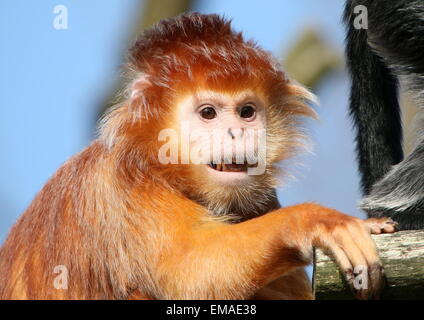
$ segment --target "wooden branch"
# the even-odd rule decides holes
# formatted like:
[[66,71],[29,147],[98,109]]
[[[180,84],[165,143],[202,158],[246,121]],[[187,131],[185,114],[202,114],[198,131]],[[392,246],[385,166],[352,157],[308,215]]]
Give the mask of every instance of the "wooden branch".
[[[382,293],[381,299],[424,299],[424,231],[403,231],[392,234],[372,235],[375,241],[384,267],[387,281],[386,286]],[[315,250],[314,269],[313,279],[315,296],[317,300],[342,299],[353,299],[353,296],[345,284],[337,266],[332,260],[320,250]]]

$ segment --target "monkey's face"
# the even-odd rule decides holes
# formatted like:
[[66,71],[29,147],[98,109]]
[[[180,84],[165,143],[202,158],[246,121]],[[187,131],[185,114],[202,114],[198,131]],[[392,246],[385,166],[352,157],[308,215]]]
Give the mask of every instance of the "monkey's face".
[[[208,86],[199,89],[193,88],[177,91],[178,95],[169,100],[160,122],[156,127],[160,130],[158,137],[158,156],[162,175],[169,184],[198,202],[203,204],[216,214],[261,212],[260,206],[266,204],[278,182],[278,167],[274,164],[291,156],[303,138],[303,134],[299,130],[299,117],[314,114],[302,101],[307,92],[299,87],[288,84],[276,88],[281,90],[273,95],[262,93],[271,91],[252,84],[250,90],[244,86],[238,89],[236,85],[229,89],[230,85],[226,82],[225,89]],[[151,130],[144,131],[143,137],[151,131],[156,135],[154,126],[150,126]]]
[[191,171],[209,183],[226,186],[232,186],[244,184],[265,172],[266,162],[266,119],[264,107],[265,101],[251,91],[245,91],[226,93],[207,90],[184,96],[178,103],[178,115],[177,115],[180,140],[180,162],[190,164]]
[[[158,149],[162,159],[168,157],[167,181],[194,200],[204,205],[216,215],[232,214],[245,216],[258,214],[266,208],[271,198],[275,196],[273,189],[278,183],[278,169],[274,164],[289,157],[299,137],[297,130],[296,111],[304,106],[299,104],[287,93],[287,102],[284,94],[280,100],[271,100],[269,96],[262,94],[265,90],[251,85],[252,89],[216,90],[209,88],[184,93],[174,100],[172,114],[168,118],[173,120],[165,124],[172,130],[158,140],[166,142]],[[171,134],[174,130],[177,134]]]

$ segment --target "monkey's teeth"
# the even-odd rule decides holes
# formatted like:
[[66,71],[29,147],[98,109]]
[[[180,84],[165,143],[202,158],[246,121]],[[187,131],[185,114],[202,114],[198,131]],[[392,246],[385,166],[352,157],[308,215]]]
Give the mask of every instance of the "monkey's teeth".
[[222,163],[216,164],[212,162],[208,164],[211,168],[217,171],[224,172],[242,172],[247,170],[248,166],[247,164],[228,164]]

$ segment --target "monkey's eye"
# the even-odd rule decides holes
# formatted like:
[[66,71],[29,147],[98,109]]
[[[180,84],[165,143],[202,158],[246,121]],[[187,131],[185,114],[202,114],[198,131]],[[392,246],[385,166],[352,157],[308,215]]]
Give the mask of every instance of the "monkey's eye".
[[210,106],[203,108],[200,112],[200,116],[205,119],[210,120],[216,118],[217,114],[214,108]]
[[255,108],[249,105],[246,105],[242,107],[239,112],[241,118],[243,118],[248,119],[253,117],[256,113],[256,112]]

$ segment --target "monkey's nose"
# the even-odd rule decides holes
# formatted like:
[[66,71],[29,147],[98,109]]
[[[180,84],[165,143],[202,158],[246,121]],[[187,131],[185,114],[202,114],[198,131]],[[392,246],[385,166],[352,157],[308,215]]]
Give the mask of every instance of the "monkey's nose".
[[240,139],[242,136],[243,138],[244,128],[239,128],[235,129],[229,128],[228,131],[228,133],[233,140],[237,137],[235,136],[238,135]]

